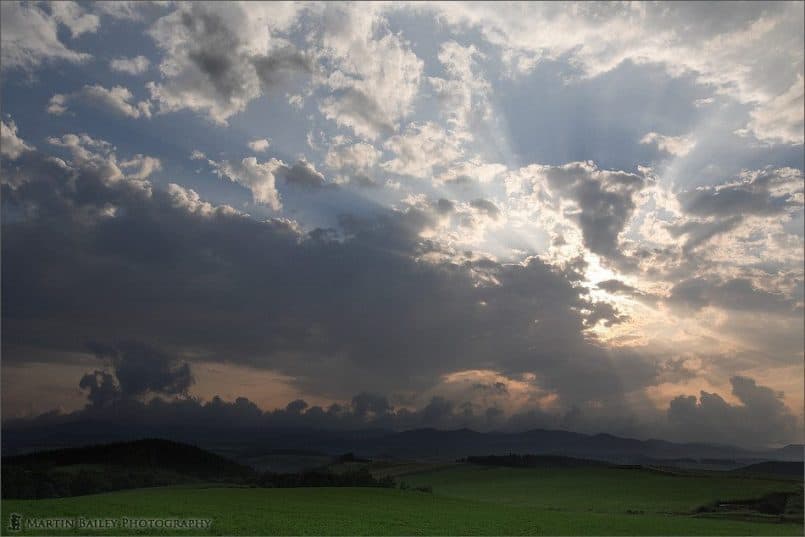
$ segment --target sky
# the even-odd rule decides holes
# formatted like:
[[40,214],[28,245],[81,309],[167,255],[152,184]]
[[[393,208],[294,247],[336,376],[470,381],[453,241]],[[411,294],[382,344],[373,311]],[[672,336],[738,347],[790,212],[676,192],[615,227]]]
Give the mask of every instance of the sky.
[[223,415],[234,422],[345,428],[363,427],[522,430],[536,427],[749,446],[782,445],[803,440],[803,67],[803,3],[380,3],[2,2],[2,420],[105,415],[124,405],[146,422],[173,410],[200,420]]

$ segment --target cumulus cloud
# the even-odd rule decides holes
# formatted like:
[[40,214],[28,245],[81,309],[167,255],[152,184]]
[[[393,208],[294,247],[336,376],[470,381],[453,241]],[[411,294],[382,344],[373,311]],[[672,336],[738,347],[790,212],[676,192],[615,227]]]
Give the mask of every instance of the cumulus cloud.
[[98,16],[85,13],[84,9],[74,2],[56,2],[51,4],[49,13],[35,3],[11,1],[0,4],[0,34],[2,34],[2,55],[0,59],[4,70],[18,68],[29,70],[39,67],[43,62],[56,61],[60,60],[75,63],[85,62],[91,58],[90,54],[73,50],[68,47],[58,38],[59,26],[65,26],[74,38],[86,32],[94,32],[98,26]]
[[111,345],[97,342],[90,343],[90,350],[100,359],[110,363],[122,397],[138,397],[151,393],[170,395],[186,395],[188,389],[194,382],[189,365],[153,347],[138,341],[123,341]]
[[756,219],[790,218],[803,208],[803,177],[801,171],[793,168],[778,168],[768,167],[760,170],[744,170],[736,180],[716,185],[699,187],[695,189],[679,192],[677,196],[682,215],[666,226],[669,233],[675,237],[685,237],[684,250],[688,252],[716,237],[733,231],[752,217]]
[[267,151],[271,143],[269,139],[264,138],[260,139],[255,139],[249,142],[248,146],[252,151],[257,152],[263,152]]
[[762,311],[784,313],[793,313],[795,306],[795,302],[784,294],[772,292],[758,288],[747,278],[736,278],[725,280],[701,278],[692,278],[678,283],[671,289],[671,293],[668,299],[670,303],[695,309],[700,309],[706,306],[713,306],[745,312],[750,311]]
[[382,168],[393,173],[427,179],[433,176],[435,168],[446,166],[462,155],[459,141],[454,138],[440,126],[432,121],[420,124],[410,124],[402,134],[392,136],[385,142],[384,147],[395,155],[393,158],[380,164]]
[[148,178],[153,172],[162,170],[162,165],[160,160],[156,158],[146,155],[138,154],[130,159],[121,162],[120,167],[124,169],[135,169],[135,173],[129,173],[128,176],[133,179],[143,180]]
[[24,142],[17,134],[17,127],[14,121],[9,119],[8,124],[0,119],[0,154],[11,160],[15,160],[24,152],[29,151],[33,148]]
[[479,198],[480,199],[475,199],[470,202],[470,206],[474,208],[484,214],[493,219],[498,219],[500,215],[500,209],[492,202],[488,200]]
[[226,124],[230,117],[244,110],[249,102],[299,74],[309,73],[312,69],[310,60],[281,36],[295,22],[302,7],[292,4],[274,4],[248,3],[225,5],[210,3],[187,3],[156,21],[149,33],[163,53],[160,69],[162,76],[161,81],[148,83],[152,101],[158,102],[160,112],[188,109],[202,113],[218,124]]
[[352,129],[355,134],[367,139],[375,139],[381,135],[389,135],[395,130],[399,121],[411,113],[413,102],[419,91],[423,63],[410,48],[410,44],[400,36],[389,31],[381,11],[383,7],[375,5],[340,4],[326,4],[321,8],[320,56],[333,65],[333,69],[321,77],[321,83],[329,89],[331,96],[324,98],[319,107],[323,115],[337,124]]
[[773,97],[763,106],[753,110],[747,128],[758,138],[765,141],[795,144],[803,144],[803,134],[805,127],[802,110],[805,105],[805,82],[801,73],[788,90],[781,94]]
[[145,56],[139,55],[131,58],[122,57],[111,60],[109,64],[111,69],[114,71],[124,73],[131,75],[138,75],[147,71],[150,66],[150,61]]
[[81,89],[69,94],[55,94],[50,100],[46,111],[53,115],[62,115],[68,111],[68,104],[73,101],[79,101],[89,105],[101,107],[123,116],[133,118],[151,118],[151,104],[147,101],[135,102],[134,96],[129,89],[118,85],[108,89],[100,85],[86,85]]
[[551,205],[560,210],[564,217],[576,224],[581,231],[584,245],[590,251],[625,266],[632,263],[622,251],[620,235],[636,209],[635,195],[647,186],[652,179],[642,169],[636,173],[618,171],[600,170],[593,162],[576,162],[557,166],[532,165],[520,170],[512,195],[516,196],[529,195],[538,205]]
[[260,164],[255,157],[247,157],[238,162],[225,161],[217,162],[209,160],[210,165],[214,167],[219,177],[226,178],[245,187],[251,191],[254,202],[268,206],[275,210],[280,210],[282,206],[280,195],[276,188],[276,172],[285,165],[282,161],[274,158]]
[[744,171],[735,181],[713,186],[706,186],[679,193],[680,202],[684,211],[689,214],[697,216],[771,215],[783,213],[793,208],[802,208],[803,176],[800,170],[789,168],[766,168],[761,170]]
[[779,442],[787,442],[798,433],[802,426],[780,399],[780,395],[768,387],[758,385],[754,379],[741,376],[731,377],[732,394],[741,404],[730,404],[717,394],[702,391],[698,399],[694,396],[680,396],[671,401],[668,411],[668,420],[677,437],[685,439],[713,438],[723,442],[734,442],[757,445]]
[[328,168],[340,173],[341,182],[355,181],[362,186],[368,186],[376,184],[370,177],[371,170],[379,163],[382,152],[370,144],[363,142],[339,141],[342,143],[333,143],[328,149],[324,162]]
[[[327,185],[324,175],[316,169],[314,165],[306,160],[301,159],[290,166],[280,159],[273,158],[261,163],[254,157],[246,157],[239,162],[206,160],[221,178],[226,178],[251,190],[254,202],[271,207],[278,212],[282,207],[281,197],[277,189],[277,183],[278,179],[291,186],[309,189],[317,189]],[[201,152],[194,152],[192,159],[206,159]]]
[[641,144],[654,145],[661,151],[674,156],[685,156],[694,148],[695,142],[692,138],[684,136],[670,136],[664,135],[654,132],[648,132],[640,141]]

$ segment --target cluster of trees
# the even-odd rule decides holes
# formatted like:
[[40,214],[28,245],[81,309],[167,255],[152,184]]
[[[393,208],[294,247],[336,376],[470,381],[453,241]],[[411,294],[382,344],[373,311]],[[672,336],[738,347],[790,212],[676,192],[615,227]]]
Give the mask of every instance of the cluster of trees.
[[365,467],[354,471],[335,473],[324,471],[306,471],[295,473],[280,473],[266,472],[260,475],[254,482],[255,486],[266,487],[288,488],[299,487],[371,487],[394,488],[396,484],[393,478],[389,476],[380,479],[375,478]]
[[33,468],[4,465],[2,473],[2,497],[18,499],[41,499],[85,495],[127,489],[168,485],[191,481],[194,479],[174,473],[151,469],[128,469],[120,467],[79,467],[52,469]]
[[545,455],[517,454],[511,453],[506,455],[469,456],[464,459],[459,459],[458,462],[462,462],[481,465],[492,466],[521,467],[543,467],[568,468],[607,465],[602,462],[563,456],[553,455]]

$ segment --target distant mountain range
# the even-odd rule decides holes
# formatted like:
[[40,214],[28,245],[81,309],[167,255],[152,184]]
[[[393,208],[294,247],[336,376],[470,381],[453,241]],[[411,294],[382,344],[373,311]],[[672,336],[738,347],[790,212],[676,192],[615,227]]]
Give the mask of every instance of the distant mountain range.
[[790,445],[779,449],[751,450],[731,446],[696,443],[678,443],[661,440],[640,440],[605,434],[591,435],[566,431],[538,429],[515,433],[505,432],[479,432],[468,429],[449,430],[419,429],[400,432],[381,430],[334,431],[287,429],[226,429],[197,427],[161,429],[104,422],[83,421],[45,426],[5,427],[2,432],[3,456],[39,450],[157,437],[191,443],[240,461],[280,450],[334,455],[350,452],[363,457],[435,460],[450,460],[477,455],[502,455],[510,453],[551,454],[621,463],[711,464],[729,469],[760,461],[803,461],[803,445]]

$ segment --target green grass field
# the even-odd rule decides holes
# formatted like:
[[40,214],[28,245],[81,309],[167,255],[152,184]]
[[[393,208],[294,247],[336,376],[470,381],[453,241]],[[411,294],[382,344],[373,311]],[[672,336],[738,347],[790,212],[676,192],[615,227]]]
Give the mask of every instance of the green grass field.
[[[183,486],[133,490],[89,496],[46,500],[3,500],[3,534],[12,511],[27,517],[197,517],[214,519],[210,534],[345,535],[349,534],[372,535],[526,535],[802,535],[802,524],[694,517],[689,514],[695,507],[714,500],[752,497],[802,486],[798,482],[722,477],[676,477],[644,471],[589,468],[579,469],[529,469],[493,468],[457,465],[405,475],[404,480],[412,485],[433,485],[433,494],[408,490],[365,488],[311,488],[277,489]],[[39,531],[22,534],[128,534],[132,531]],[[195,534],[199,532],[173,531],[177,534]]]
[[459,498],[541,509],[569,511],[589,511],[601,513],[625,513],[629,511],[642,511],[646,513],[687,514],[703,504],[717,500],[756,498],[771,492],[794,490],[799,484],[776,480],[732,477],[727,475],[678,476],[645,470],[606,468],[514,468],[467,465],[457,465],[449,467],[401,477],[412,486],[432,485],[436,494]]

